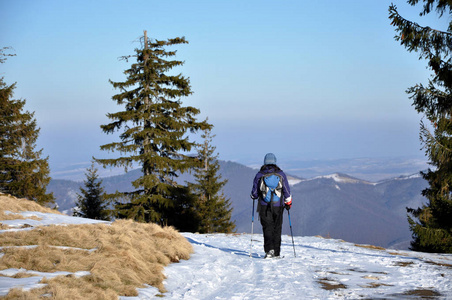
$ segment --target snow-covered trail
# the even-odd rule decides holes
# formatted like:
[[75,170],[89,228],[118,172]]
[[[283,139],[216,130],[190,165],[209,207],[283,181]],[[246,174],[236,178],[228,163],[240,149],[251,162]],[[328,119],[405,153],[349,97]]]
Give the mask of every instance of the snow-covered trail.
[[[251,234],[203,234],[181,233],[191,242],[195,251],[190,259],[168,265],[165,269],[166,279],[164,283],[168,292],[161,296],[157,288],[150,286],[138,289],[139,293],[138,297],[118,297],[122,300],[155,299],[224,299],[387,299],[418,299],[422,296],[435,296],[434,299],[452,299],[452,254],[430,254],[410,251],[380,250],[366,248],[342,241],[317,237],[294,237],[296,257],[294,255],[291,236],[283,236],[281,252],[283,259],[263,259],[263,237],[259,234],[253,235],[252,256],[249,255]],[[80,224],[100,222],[93,220],[46,213],[24,212],[24,216],[39,216],[39,220],[26,219],[6,220],[1,222],[14,227],[21,227],[25,222],[34,226],[50,224]],[[43,276],[57,276],[58,272],[50,274],[38,273],[32,270],[19,270],[7,269],[0,273],[9,276],[16,272],[32,273],[39,276],[20,278],[12,278],[0,276],[0,297],[7,294],[11,287],[35,288],[40,286],[39,282]],[[11,230],[30,230],[27,228]]]
[[165,284],[168,291],[165,295],[165,299],[272,299],[276,298],[287,299],[355,299],[365,297],[376,299],[380,298],[391,299],[412,297],[424,293],[435,295],[442,294],[438,299],[452,299],[452,255],[429,254],[406,251],[377,250],[360,247],[342,241],[310,237],[295,237],[296,258],[294,255],[291,236],[283,236],[282,251],[283,259],[262,259],[263,251],[262,235],[253,235],[252,257],[249,256],[251,234],[229,235],[219,234],[205,235],[182,233],[193,244],[195,252],[189,260],[168,266],[165,270],[167,277]]

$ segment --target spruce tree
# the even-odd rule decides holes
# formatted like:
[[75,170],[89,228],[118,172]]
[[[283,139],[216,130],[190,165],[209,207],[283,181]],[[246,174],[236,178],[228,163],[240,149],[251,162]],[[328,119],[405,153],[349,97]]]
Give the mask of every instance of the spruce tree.
[[212,127],[206,121],[198,122],[195,117],[200,111],[196,108],[189,106],[183,106],[181,99],[192,94],[189,78],[176,74],[171,69],[183,65],[183,62],[172,58],[176,55],[176,51],[168,51],[168,47],[188,43],[184,37],[165,40],[147,39],[146,30],[141,47],[135,50],[135,55],[123,57],[127,61],[132,58],[137,60],[124,73],[127,78],[122,82],[109,82],[121,92],[113,96],[118,105],[124,105],[124,110],[106,115],[111,119],[111,123],[101,126],[102,130],[108,134],[121,130],[120,141],[100,146],[102,150],[119,152],[122,156],[111,159],[96,159],[105,166],[120,166],[126,169],[136,162],[142,167],[142,176],[132,183],[136,190],[129,193],[119,192],[108,197],[116,198],[117,216],[129,218],[145,222],[155,222],[165,225],[174,225],[180,213],[189,220],[192,216],[193,200],[187,188],[176,183],[175,179],[179,174],[189,170],[196,165],[196,159],[188,154],[196,143],[189,139],[188,132],[194,133]]
[[[420,84],[411,87],[407,91],[413,101],[413,105],[418,112],[424,115],[427,122],[421,121],[420,138],[430,162],[433,167],[421,173],[428,182],[430,186],[421,192],[429,201],[423,206],[417,209],[407,208],[410,227],[413,237],[411,248],[417,251],[448,253],[452,253],[452,114],[452,20],[446,30],[435,29],[412,22],[403,18],[398,12],[396,6],[391,5],[389,9],[392,25],[396,27],[397,34],[395,38],[410,51],[418,52],[419,58],[427,60],[428,66],[433,72],[427,86]],[[424,16],[436,10],[439,17],[451,17],[452,7],[452,1],[444,1],[424,0],[424,5],[420,15]],[[420,0],[409,0],[409,4],[416,5]]]
[[220,168],[218,160],[218,155],[214,155],[216,147],[212,146],[212,140],[214,136],[211,136],[210,130],[206,130],[202,137],[205,141],[198,149],[198,158],[202,164],[195,170],[195,183],[189,185],[197,197],[196,206],[200,221],[198,232],[203,233],[215,233],[213,232],[229,233],[235,231],[235,225],[231,218],[232,210],[230,200],[225,197],[222,190],[228,180],[222,180],[221,174],[218,173]]
[[104,192],[102,185],[102,180],[100,180],[98,175],[98,171],[93,162],[90,167],[85,174],[86,175],[86,179],[84,183],[85,188],[80,187],[81,194],[77,194],[78,199],[74,213],[74,216],[100,220],[109,220],[109,211],[107,207],[108,205],[103,196]]
[[[13,95],[16,84],[7,85],[2,77],[0,80],[0,191],[17,197],[35,201],[43,205],[48,205],[54,202],[54,198],[52,193],[46,193],[46,188],[50,180],[49,172],[48,158],[41,158],[42,150],[35,150],[36,144],[40,129],[37,127],[37,123],[34,114],[24,110],[26,100],[14,100]],[[8,48],[3,48],[0,54],[3,56],[3,50]],[[6,60],[2,57],[1,64]]]

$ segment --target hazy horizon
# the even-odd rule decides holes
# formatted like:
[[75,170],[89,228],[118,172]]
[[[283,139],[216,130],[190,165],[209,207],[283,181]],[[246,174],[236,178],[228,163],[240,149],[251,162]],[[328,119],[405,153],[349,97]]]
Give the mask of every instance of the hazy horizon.
[[[286,161],[278,161],[278,165],[288,174],[294,176],[307,179],[319,176],[337,173],[343,173],[365,181],[376,182],[388,179],[416,174],[428,168],[427,160],[419,157],[381,157],[379,158],[357,158],[314,160],[294,159],[290,159]],[[63,165],[51,172],[52,179],[59,179],[77,181],[82,181],[86,179],[87,168],[91,165],[90,161],[76,163]],[[126,174],[123,168],[105,168],[96,164],[95,166],[98,170],[98,174],[102,178]],[[224,160],[225,162],[229,161],[241,164],[254,169],[259,169],[262,163],[261,160],[250,160],[246,161],[228,160]],[[136,165],[128,170],[131,171],[141,167]]]
[[189,77],[194,94],[181,100],[185,106],[193,106],[201,110],[200,120],[207,118],[214,127],[213,132],[216,136],[213,141],[220,159],[235,161],[245,164],[259,162],[267,152],[274,152],[282,163],[293,160],[316,161],[369,158],[424,157],[419,139],[419,123],[422,117],[416,113],[405,90],[417,84],[428,82],[430,74],[425,61],[418,61],[418,53],[409,53],[394,38],[395,32],[388,17],[388,8],[392,2],[398,7],[400,14],[410,20],[439,29],[447,27],[447,18],[438,19],[436,12],[420,18],[421,4],[411,8],[405,1],[382,0],[330,2],[325,0],[315,1],[212,1],[141,1],[109,0],[72,2],[52,0],[30,1],[24,0],[0,1],[0,44],[14,48],[7,53],[17,54],[0,65],[0,74],[8,85],[17,82],[14,99],[26,99],[26,109],[34,112],[40,131],[38,146],[49,159],[52,175],[60,172],[68,165],[88,162],[93,158],[118,157],[117,153],[110,154],[99,150],[100,145],[118,141],[118,134],[112,136],[102,133],[100,126],[109,122],[105,114],[124,109],[110,100],[118,91],[113,89],[107,80],[124,81],[124,72],[133,62],[118,61],[118,57],[132,55],[145,29],[152,38],[165,39],[184,35],[190,44],[178,46],[176,59],[184,61],[186,65],[173,70]]

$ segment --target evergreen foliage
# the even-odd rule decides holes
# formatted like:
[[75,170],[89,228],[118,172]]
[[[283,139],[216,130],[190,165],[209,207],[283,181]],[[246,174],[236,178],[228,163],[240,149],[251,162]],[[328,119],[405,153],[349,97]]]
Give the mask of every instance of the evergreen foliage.
[[12,50],[12,47],[2,47],[0,50],[0,63],[5,63],[7,59],[7,57],[17,56],[15,55],[17,54],[5,53],[7,50]]
[[[39,131],[34,114],[24,110],[26,100],[13,100],[13,94],[16,84],[8,85],[5,83],[3,78],[0,78],[0,191],[17,197],[35,201],[43,205],[54,203],[54,198],[52,193],[46,194],[46,188],[50,180],[49,172],[48,158],[41,158],[42,150],[35,150]],[[6,47],[0,50],[0,57],[5,56],[12,56],[2,54]],[[1,64],[6,60],[2,57]]]
[[84,181],[85,189],[80,187],[81,194],[77,194],[78,199],[76,205],[74,216],[100,220],[109,220],[109,210],[107,209],[108,203],[103,199],[104,190],[102,186],[102,180],[100,180],[97,171],[98,171],[93,162],[90,167],[85,174],[87,179]]
[[189,185],[195,195],[197,196],[196,209],[199,215],[200,222],[198,231],[201,233],[215,233],[213,232],[229,233],[235,231],[235,225],[231,218],[232,209],[229,199],[225,198],[222,189],[228,180],[221,180],[221,175],[218,174],[220,166],[217,157],[214,153],[216,148],[211,145],[213,137],[210,133],[210,130],[206,130],[202,137],[205,143],[198,148],[198,158],[202,165],[195,169],[195,183]]
[[[117,216],[129,218],[144,222],[156,222],[162,225],[175,225],[178,214],[188,217],[192,215],[193,200],[187,188],[176,183],[175,178],[179,174],[189,170],[196,165],[196,158],[188,155],[195,143],[190,140],[187,134],[212,127],[206,121],[198,122],[195,117],[200,111],[193,107],[182,105],[181,98],[192,94],[189,79],[180,74],[174,75],[172,68],[183,65],[183,61],[169,60],[176,55],[176,51],[165,50],[167,47],[188,43],[184,37],[171,39],[164,41],[148,39],[145,32],[141,49],[135,49],[135,55],[123,57],[127,61],[132,57],[137,60],[124,73],[127,77],[124,82],[109,82],[121,92],[113,96],[118,105],[124,105],[124,111],[106,114],[112,122],[101,126],[102,130],[108,134],[121,130],[120,141],[100,146],[102,150],[119,152],[122,156],[112,159],[97,159],[96,161],[106,166],[120,166],[126,169],[137,163],[141,166],[143,174],[140,178],[132,183],[135,189],[132,193],[118,192],[108,197],[116,199]],[[177,227],[180,231],[185,228]],[[197,222],[193,218],[192,223]]]
[[[391,24],[396,27],[397,34],[395,38],[410,51],[419,52],[419,59],[426,59],[429,67],[433,72],[427,86],[420,84],[411,87],[407,91],[413,101],[413,105],[418,112],[423,114],[429,123],[421,122],[420,137],[430,163],[433,167],[422,173],[423,177],[428,181],[429,185],[422,193],[428,200],[427,204],[418,209],[407,208],[410,227],[413,237],[411,245],[413,250],[429,252],[452,253],[452,103],[452,21],[450,21],[448,28],[443,31],[421,26],[416,23],[406,20],[399,15],[396,6],[391,5],[389,9]],[[442,17],[452,15],[452,2],[441,0],[425,0],[421,16],[428,14],[434,10]],[[420,0],[409,0],[409,4],[416,5]]]

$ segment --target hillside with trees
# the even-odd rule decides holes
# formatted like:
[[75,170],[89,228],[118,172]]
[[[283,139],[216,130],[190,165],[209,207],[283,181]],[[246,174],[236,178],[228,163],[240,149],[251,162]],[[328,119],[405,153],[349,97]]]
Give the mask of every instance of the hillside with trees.
[[[54,202],[54,198],[51,193],[47,193],[46,188],[50,180],[49,171],[48,157],[42,158],[42,149],[36,149],[36,144],[40,131],[33,113],[25,110],[26,99],[14,99],[14,91],[16,84],[6,84],[4,77],[0,77],[0,192],[34,201],[44,205],[50,205]],[[4,52],[10,48],[5,47],[0,50],[0,63],[4,63],[7,56],[14,56]]]

